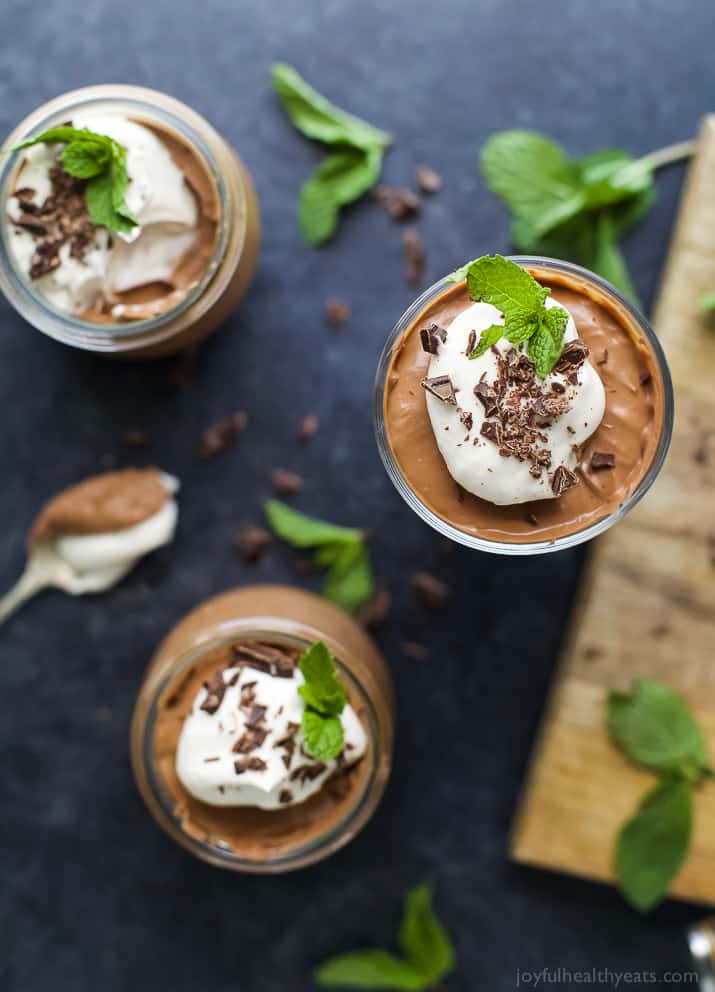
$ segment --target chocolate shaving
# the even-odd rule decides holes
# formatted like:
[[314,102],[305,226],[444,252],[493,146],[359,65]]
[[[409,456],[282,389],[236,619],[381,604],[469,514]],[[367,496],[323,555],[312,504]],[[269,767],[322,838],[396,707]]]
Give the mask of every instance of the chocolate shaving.
[[461,423],[465,426],[467,432],[471,431],[473,427],[473,413],[466,411],[461,411],[459,415]]
[[282,759],[286,769],[290,768],[291,761],[296,747],[295,736],[299,728],[299,724],[292,722],[288,722],[286,730],[284,734],[274,742],[274,748],[282,748],[284,752]]
[[288,678],[292,677],[296,663],[291,656],[277,648],[255,642],[244,642],[233,645],[232,650],[236,663],[279,677]]
[[564,373],[568,373],[580,367],[585,361],[589,354],[589,346],[582,340],[578,338],[574,340],[566,343],[563,348],[560,356],[554,367],[554,372]]
[[325,304],[324,311],[326,319],[331,325],[336,326],[343,324],[351,317],[351,309],[348,303],[343,299],[335,297],[327,300]]
[[427,166],[421,165],[415,171],[415,182],[419,190],[424,193],[431,194],[438,192],[442,186],[442,179],[439,173]]
[[552,491],[556,496],[560,496],[569,489],[578,484],[578,480],[575,474],[565,466],[561,465],[556,468],[553,475],[552,482]]
[[485,420],[482,424],[480,431],[480,435],[491,441],[501,447],[503,436],[503,430],[501,424],[492,420]]
[[201,459],[209,459],[223,453],[235,444],[247,426],[247,414],[242,411],[238,411],[226,419],[219,421],[207,428],[203,435],[198,454]]
[[474,394],[484,408],[486,417],[490,418],[496,416],[498,412],[498,402],[495,390],[485,382],[481,381],[474,387]]
[[326,766],[323,762],[308,764],[299,766],[291,773],[290,778],[291,782],[297,780],[303,785],[306,781],[311,781],[318,777],[325,771]]
[[423,243],[418,233],[413,229],[404,230],[402,237],[404,266],[406,279],[410,285],[417,286],[421,284],[424,278],[425,256],[425,251]]
[[615,465],[615,453],[607,452],[594,451],[591,456],[590,465],[591,469],[595,471],[606,469],[612,469]]
[[421,206],[419,198],[412,190],[402,187],[397,187],[380,184],[373,190],[373,197],[390,215],[393,219],[402,220],[415,216],[420,212]]
[[436,609],[442,607],[450,597],[450,590],[448,585],[427,572],[416,572],[411,579],[411,587],[414,593],[423,605],[431,609]]
[[212,715],[217,711],[221,704],[227,687],[223,677],[223,670],[217,670],[204,685],[207,693],[206,697],[200,706],[200,709]]
[[255,562],[263,555],[271,544],[273,539],[271,533],[264,528],[257,526],[246,526],[237,532],[233,541],[234,545],[244,560],[248,562]]
[[303,480],[301,476],[296,473],[282,469],[275,469],[272,473],[272,486],[275,493],[279,495],[294,495],[300,492],[303,487]]
[[457,406],[456,397],[451,379],[448,375],[443,375],[430,378],[428,376],[421,381],[421,386],[437,398],[452,405]]
[[434,355],[438,354],[439,344],[445,342],[447,338],[447,331],[434,323],[428,327],[420,329],[420,336],[422,347],[424,351]]
[[284,804],[291,803],[293,799],[293,795],[291,791],[287,789],[283,789],[279,794],[279,803]]
[[474,350],[476,346],[477,339],[477,335],[475,330],[470,330],[467,342],[467,346],[465,350],[465,355],[470,356]]
[[392,601],[392,595],[387,589],[378,589],[370,599],[361,605],[357,613],[357,619],[361,624],[369,629],[375,629],[382,626],[386,621],[389,615]]
[[647,385],[652,379],[652,375],[649,371],[645,370],[640,373],[639,378],[640,385],[643,386]]
[[313,438],[318,429],[319,423],[317,415],[313,414],[307,414],[299,425],[295,435],[299,441],[307,441]]
[[248,712],[246,715],[246,727],[253,729],[259,729],[264,722],[267,710],[267,706],[253,704],[248,708]]
[[255,757],[248,757],[236,760],[234,764],[236,774],[242,774],[249,770],[254,771],[263,771],[268,767],[264,760],[254,756]]
[[240,753],[247,754],[261,746],[265,740],[269,732],[267,728],[259,727],[249,727],[236,742],[232,749],[233,753]]

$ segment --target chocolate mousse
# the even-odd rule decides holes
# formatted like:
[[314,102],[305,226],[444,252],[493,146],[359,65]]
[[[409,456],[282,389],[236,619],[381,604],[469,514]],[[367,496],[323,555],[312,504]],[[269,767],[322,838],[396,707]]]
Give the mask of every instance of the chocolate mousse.
[[[519,327],[519,311],[514,309],[508,338],[504,312],[478,295],[471,295],[465,279],[436,286],[425,306],[413,316],[393,345],[386,371],[382,403],[386,446],[400,476],[425,509],[465,534],[489,542],[522,544],[553,542],[586,529],[616,512],[640,487],[654,462],[663,455],[669,382],[666,369],[638,316],[602,283],[576,267],[533,260],[521,266],[534,278],[540,316],[535,324]],[[553,348],[558,345],[544,368],[544,351]],[[494,259],[484,260],[487,272]]]
[[[318,860],[348,841],[365,824],[379,800],[390,770],[392,742],[392,691],[386,667],[370,638],[351,617],[319,597],[288,587],[256,586],[232,591],[201,604],[171,631],[152,660],[135,709],[131,737],[133,767],[141,792],[158,821],[177,841],[205,860],[240,871],[280,871]],[[314,682],[316,657],[332,672],[327,681]]]
[[27,538],[28,559],[24,573],[13,588],[0,599],[0,622],[4,621],[28,599],[44,588],[55,587],[74,595],[104,591],[119,582],[146,554],[172,541],[178,517],[178,508],[174,498],[179,481],[155,468],[120,470],[89,478],[61,492],[48,502],[37,517]]

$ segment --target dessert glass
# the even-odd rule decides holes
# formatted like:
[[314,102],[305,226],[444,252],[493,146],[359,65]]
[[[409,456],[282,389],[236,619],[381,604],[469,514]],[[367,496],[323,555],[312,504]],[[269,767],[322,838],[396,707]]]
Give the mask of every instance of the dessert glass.
[[[250,176],[236,153],[204,118],[178,100],[151,89],[131,85],[113,84],[88,87],[69,92],[45,103],[22,121],[3,142],[4,148],[67,121],[79,111],[118,111],[173,132],[198,154],[215,188],[219,209],[218,229],[211,260],[202,276],[176,306],[148,320],[100,324],[73,317],[52,307],[34,288],[27,276],[17,270],[8,242],[9,227],[4,221],[0,226],[0,289],[18,312],[37,329],[61,342],[83,350],[136,359],[151,358],[172,354],[210,335],[223,323],[249,287],[256,267],[260,237],[260,220],[257,200]],[[20,153],[14,153],[0,159],[0,203],[3,209],[13,189]]]
[[[609,304],[647,348],[652,358],[658,381],[657,386],[663,407],[662,428],[654,454],[637,486],[617,508],[584,528],[548,540],[514,541],[488,539],[462,530],[438,514],[420,498],[406,478],[390,446],[385,411],[386,394],[393,355],[403,336],[424,309],[452,284],[447,276],[427,289],[402,315],[389,334],[379,360],[373,391],[373,422],[379,452],[388,474],[397,490],[413,511],[441,535],[472,549],[508,555],[533,555],[563,550],[583,543],[606,531],[625,516],[642,498],[656,479],[667,453],[673,429],[674,407],[672,383],[663,350],[654,332],[642,314],[611,283],[575,264],[538,256],[511,256],[510,260],[536,271],[536,278],[547,278],[550,271],[567,275],[569,288],[588,290]],[[528,511],[530,503],[519,504]]]
[[[178,843],[203,861],[237,872],[272,874],[300,868],[324,859],[348,843],[368,823],[380,800],[391,771],[394,724],[393,690],[388,668],[370,638],[347,614],[318,597],[291,587],[256,586],[230,591],[206,601],[181,620],[160,645],[149,666],[136,703],[130,731],[130,757],[139,791],[158,824]],[[357,706],[369,742],[356,791],[343,818],[304,842],[259,859],[240,855],[219,838],[203,839],[186,831],[155,755],[154,732],[160,707],[180,685],[191,668],[209,651],[241,641],[266,641],[302,651],[322,638],[331,650],[352,704]],[[267,815],[281,817],[280,809]],[[239,818],[241,808],[234,807]]]

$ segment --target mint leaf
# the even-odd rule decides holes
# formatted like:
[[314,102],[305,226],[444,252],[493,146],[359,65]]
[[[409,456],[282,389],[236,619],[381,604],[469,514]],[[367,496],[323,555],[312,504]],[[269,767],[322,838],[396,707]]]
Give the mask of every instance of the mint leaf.
[[7,153],[25,149],[41,143],[50,144],[68,143],[77,140],[84,140],[89,136],[95,137],[103,141],[111,141],[105,136],[95,135],[87,129],[77,129],[68,125],[63,125],[48,129],[35,136],[2,150]]
[[294,546],[303,548],[318,547],[325,544],[351,542],[362,540],[362,532],[357,529],[335,525],[307,516],[276,500],[268,500],[263,506],[269,524],[277,536]]
[[521,266],[498,255],[481,257],[470,265],[467,275],[467,288],[473,300],[482,300],[494,306],[503,313],[507,322],[511,314],[521,319],[525,313],[536,311],[543,306],[544,301],[549,294],[549,290],[543,287]]
[[712,774],[703,737],[687,703],[663,684],[653,680],[643,679],[638,682],[632,693],[610,692],[608,699],[608,730],[612,739],[634,763],[657,772],[677,774],[696,781],[703,775]]
[[456,283],[465,280],[469,269],[476,259],[470,261],[459,267],[444,277],[444,281],[448,283]]
[[337,108],[305,81],[294,68],[284,63],[273,65],[272,74],[274,86],[284,108],[296,129],[308,137],[329,144],[346,144],[367,150],[377,146],[386,146],[390,141],[389,135],[360,119]]
[[100,173],[105,169],[111,155],[111,150],[101,143],[84,140],[75,140],[66,145],[62,153],[62,165],[65,172],[76,178],[85,179],[90,178]]
[[[310,647],[299,660],[299,667],[305,679],[305,685],[299,688],[299,692],[306,698],[310,697],[310,705],[325,715],[337,715],[341,713],[347,701],[346,693],[338,678],[338,672],[331,654],[324,642],[320,641]],[[306,693],[301,692],[306,688]]]
[[432,891],[429,885],[420,885],[407,892],[404,913],[399,936],[400,948],[407,959],[426,980],[429,986],[435,983],[452,972],[455,964],[455,953],[449,938],[432,909]]
[[622,828],[616,845],[615,868],[621,890],[628,901],[636,908],[643,911],[650,909],[663,897],[670,882],[684,862],[690,842],[693,809],[691,785],[684,781],[665,779],[647,794],[635,814]]
[[561,307],[544,308],[540,316],[538,329],[530,340],[527,346],[527,353],[534,362],[537,375],[544,379],[552,370],[559,358],[563,348],[564,336],[568,320],[568,313]]
[[504,333],[505,327],[502,325],[492,325],[482,331],[478,343],[468,357],[471,360],[479,357],[500,340]]
[[639,300],[630,278],[624,258],[618,246],[617,236],[614,219],[610,212],[604,211],[599,214],[596,224],[593,253],[591,263],[592,269],[610,282],[626,296],[639,305]]
[[301,230],[306,240],[313,245],[321,244],[330,238],[336,230],[340,208],[359,198],[376,183],[380,173],[382,162],[382,152],[374,148],[366,151],[361,148],[350,148],[326,157],[309,180],[303,186],[300,197],[298,214]]
[[305,748],[311,756],[318,761],[325,762],[336,758],[342,753],[344,744],[344,734],[341,720],[336,716],[325,716],[312,709],[307,709],[303,711],[302,724]]
[[323,588],[323,595],[328,599],[348,612],[353,613],[374,594],[374,581],[367,550],[363,541],[361,540],[352,544],[341,546],[327,575]]
[[345,954],[329,960],[316,969],[313,976],[319,986],[339,988],[395,990],[406,992],[419,992],[427,987],[427,983],[423,976],[410,964],[383,950],[376,949]]

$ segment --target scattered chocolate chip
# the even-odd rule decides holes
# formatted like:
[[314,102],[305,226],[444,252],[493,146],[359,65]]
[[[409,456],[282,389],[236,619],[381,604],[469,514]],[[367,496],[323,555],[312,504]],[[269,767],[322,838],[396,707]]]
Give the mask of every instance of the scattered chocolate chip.
[[450,590],[448,585],[427,572],[417,572],[411,578],[411,588],[422,604],[431,609],[441,608],[450,597]]
[[538,526],[539,522],[537,516],[533,512],[529,512],[526,516],[527,521],[534,526]]
[[282,789],[279,794],[279,803],[284,804],[291,803],[293,799],[293,795],[291,791],[287,789]]
[[568,373],[580,367],[585,361],[589,354],[589,347],[585,342],[578,338],[565,344],[558,360],[554,367],[554,372],[564,373]]
[[249,727],[236,742],[232,749],[233,753],[237,753],[248,754],[262,745],[269,732],[267,728],[257,727]]
[[608,362],[608,358],[609,354],[608,349],[604,349],[601,358],[597,360],[596,364],[600,365],[604,365]]
[[264,722],[267,709],[267,706],[253,704],[247,707],[248,711],[246,715],[246,726],[251,729],[259,729]]
[[583,657],[589,660],[592,660],[602,656],[603,654],[603,650],[596,646],[586,646],[583,651]]
[[217,670],[204,685],[207,695],[201,704],[200,709],[212,715],[218,710],[225,694],[226,688],[222,670]]
[[241,410],[225,419],[217,422],[211,426],[204,432],[199,450],[199,457],[203,459],[209,459],[223,453],[235,444],[247,426],[247,414]]
[[420,212],[421,206],[419,198],[412,190],[402,187],[396,187],[380,184],[373,190],[373,197],[390,215],[393,219],[401,220],[416,216]]
[[248,562],[255,562],[263,555],[271,544],[273,539],[271,533],[264,528],[257,526],[246,526],[237,532],[234,538],[234,544],[243,559]]
[[402,237],[403,245],[403,256],[406,280],[410,285],[417,286],[421,284],[424,276],[425,258],[425,252],[424,245],[418,233],[413,229],[404,230]]
[[400,644],[400,647],[402,653],[416,661],[424,661],[428,660],[430,653],[428,648],[417,642],[409,641],[405,641]]
[[272,473],[272,486],[275,493],[279,495],[294,495],[300,492],[303,487],[303,480],[300,475],[290,471],[282,469],[275,469]]
[[431,194],[438,192],[442,186],[442,179],[439,173],[427,166],[418,166],[415,172],[415,182],[419,190],[424,193]]
[[301,765],[294,769],[290,776],[291,781],[298,780],[302,785],[307,781],[311,781],[318,777],[325,771],[326,767],[325,763],[315,763],[307,765]]
[[392,599],[391,593],[385,589],[378,589],[372,597],[366,603],[362,604],[357,613],[357,618],[360,623],[367,628],[372,629],[378,628],[384,624],[388,618],[391,607]]
[[461,422],[464,426],[468,433],[473,429],[473,414],[468,411],[461,411],[459,415]]
[[236,774],[242,774],[249,770],[254,771],[264,771],[267,767],[267,763],[262,759],[254,756],[235,760],[234,765]]
[[485,412],[485,417],[493,417],[497,415],[498,411],[498,402],[495,390],[484,381],[480,381],[474,388],[474,395],[480,402],[484,408]]
[[348,303],[343,299],[335,297],[327,299],[324,309],[326,319],[331,325],[336,326],[343,324],[351,317],[351,309]]
[[570,425],[567,425],[566,429],[569,434],[574,435],[576,432],[574,428]]
[[452,382],[448,375],[443,375],[431,378],[427,377],[421,381],[421,386],[433,395],[442,401],[450,404],[456,406],[456,398]]
[[560,496],[569,489],[578,484],[578,479],[575,474],[564,465],[559,465],[555,471],[552,480],[552,491],[556,496]]
[[420,337],[423,350],[428,353],[435,355],[438,354],[439,344],[445,342],[447,337],[447,331],[434,323],[428,327],[420,329]]
[[502,442],[503,432],[502,426],[498,422],[491,420],[485,420],[482,424],[480,431],[480,435],[496,444],[501,446]]
[[299,425],[296,434],[297,439],[301,441],[307,441],[313,438],[317,431],[319,424],[318,416],[314,414],[308,414],[303,419]]
[[148,446],[152,440],[146,431],[139,429],[128,429],[122,436],[122,444],[127,447],[139,448]]
[[468,337],[467,344],[465,351],[465,356],[470,356],[474,350],[476,346],[477,339],[477,335],[475,330],[470,330]]
[[552,392],[556,394],[561,395],[565,394],[566,390],[562,383],[555,381],[551,383],[551,388]]
[[640,373],[639,378],[640,385],[643,386],[647,385],[652,380],[652,375],[649,371],[645,370]]
[[288,678],[292,677],[297,662],[287,653],[275,647],[255,642],[241,642],[232,646],[232,652],[236,663],[245,665],[270,674],[274,676]]
[[220,756],[211,756],[213,757],[208,757],[204,759],[204,763],[212,763],[216,762],[220,760]]
[[613,468],[615,465],[615,454],[610,452],[604,452],[594,451],[591,456],[590,465],[591,469],[595,471]]

